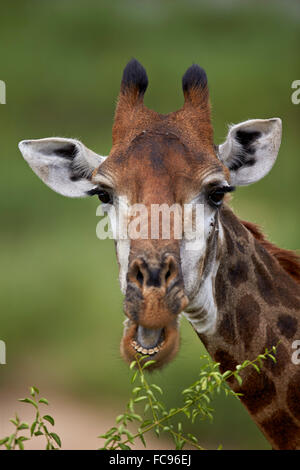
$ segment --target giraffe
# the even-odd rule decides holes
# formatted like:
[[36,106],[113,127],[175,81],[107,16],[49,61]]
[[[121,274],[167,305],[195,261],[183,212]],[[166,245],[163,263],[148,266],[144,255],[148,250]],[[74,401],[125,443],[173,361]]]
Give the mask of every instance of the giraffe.
[[232,370],[246,359],[254,359],[267,348],[277,345],[277,363],[267,359],[259,375],[255,370],[244,369],[241,386],[230,379],[229,384],[235,391],[242,393],[241,400],[256,423],[274,449],[300,449],[300,369],[292,361],[292,342],[300,337],[300,265],[298,256],[292,251],[280,249],[268,241],[256,225],[240,220],[229,207],[229,193],[237,187],[253,183],[264,177],[275,163],[281,142],[281,122],[279,118],[249,120],[230,127],[225,142],[218,146],[214,145],[207,76],[202,68],[194,64],[185,73],[182,80],[184,103],[182,109],[163,115],[144,106],[143,97],[148,85],[148,77],[142,65],[133,58],[124,69],[112,133],[113,145],[108,157],[99,156],[78,140],[57,137],[22,141],[18,146],[29,166],[51,189],[67,197],[86,197],[97,195],[112,220],[115,216],[112,209],[117,207],[121,211],[129,205],[142,203],[146,207],[190,203],[193,207],[198,203],[204,206],[203,242],[197,251],[191,251],[184,235],[181,239],[175,238],[173,222],[170,238],[115,239],[121,290],[124,296],[124,331],[120,348],[125,361],[133,361],[137,351],[156,359],[153,367],[161,367],[175,357],[180,345],[179,327],[181,314],[185,315],[209,353],[220,365],[220,371]]

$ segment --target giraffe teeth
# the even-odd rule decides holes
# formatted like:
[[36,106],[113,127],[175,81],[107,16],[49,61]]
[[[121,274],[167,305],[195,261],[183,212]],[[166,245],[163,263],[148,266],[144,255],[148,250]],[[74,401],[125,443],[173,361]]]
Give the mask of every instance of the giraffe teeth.
[[145,355],[152,355],[158,353],[162,347],[164,343],[164,341],[159,345],[153,348],[147,349],[148,348],[144,348],[137,343],[137,341],[133,340],[132,339],[131,344],[136,351]]

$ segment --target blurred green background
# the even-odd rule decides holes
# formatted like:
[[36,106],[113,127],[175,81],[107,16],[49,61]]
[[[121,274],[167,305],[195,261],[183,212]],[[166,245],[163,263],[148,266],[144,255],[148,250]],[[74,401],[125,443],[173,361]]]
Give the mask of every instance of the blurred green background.
[[[281,117],[283,121],[283,140],[277,163],[270,174],[256,185],[237,190],[232,204],[239,216],[262,225],[271,240],[286,248],[297,249],[300,232],[298,216],[299,187],[299,125],[300,107],[291,103],[291,83],[299,78],[300,8],[296,1],[160,1],[116,0],[112,1],[72,0],[23,0],[0,3],[0,77],[7,85],[7,105],[0,105],[1,162],[0,181],[1,232],[0,237],[0,338],[7,343],[7,365],[0,367],[0,388],[22,383],[25,390],[30,384],[42,385],[45,395],[48,386],[98,406],[114,402],[115,415],[121,411],[131,388],[128,369],[120,357],[119,346],[124,318],[113,241],[99,241],[95,235],[97,199],[75,200],[63,198],[44,186],[22,159],[17,147],[19,140],[57,135],[79,138],[92,149],[105,156],[110,150],[114,110],[123,68],[133,56],[146,67],[150,84],[144,100],[147,106],[165,114],[182,106],[181,77],[189,65],[198,63],[206,69],[210,87],[216,143],[221,143],[227,132],[227,125],[251,118]],[[203,442],[213,449],[221,442],[225,448],[270,448],[238,401],[222,397],[215,401],[215,423],[199,423],[196,431]],[[153,380],[164,387],[169,405],[180,403],[180,390],[195,380],[199,371],[199,357],[204,350],[188,323],[182,320],[182,344],[180,353],[174,362],[153,376]]]

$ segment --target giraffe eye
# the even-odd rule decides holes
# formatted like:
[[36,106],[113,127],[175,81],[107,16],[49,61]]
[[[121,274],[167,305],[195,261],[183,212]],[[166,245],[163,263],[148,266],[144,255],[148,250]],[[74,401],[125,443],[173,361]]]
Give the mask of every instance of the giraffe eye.
[[231,192],[235,190],[235,187],[227,185],[223,186],[216,187],[209,192],[207,197],[209,202],[211,206],[215,207],[219,207],[222,203],[225,195],[226,193]]
[[211,205],[215,206],[213,207],[218,207],[222,204],[225,193],[223,190],[224,189],[217,189],[209,193],[208,198],[209,201]]
[[110,193],[104,190],[99,190],[97,193],[97,195],[99,199],[102,203],[108,204],[112,204],[112,197]]

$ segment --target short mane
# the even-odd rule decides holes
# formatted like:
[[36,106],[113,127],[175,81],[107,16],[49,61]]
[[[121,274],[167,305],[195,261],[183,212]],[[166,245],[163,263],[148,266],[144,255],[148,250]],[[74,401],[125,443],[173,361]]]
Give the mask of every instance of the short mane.
[[267,240],[259,227],[255,224],[245,221],[241,220],[240,222],[246,227],[259,242],[270,254],[276,258],[282,267],[296,282],[300,284],[300,257],[297,253],[293,251],[280,248],[275,245]]

